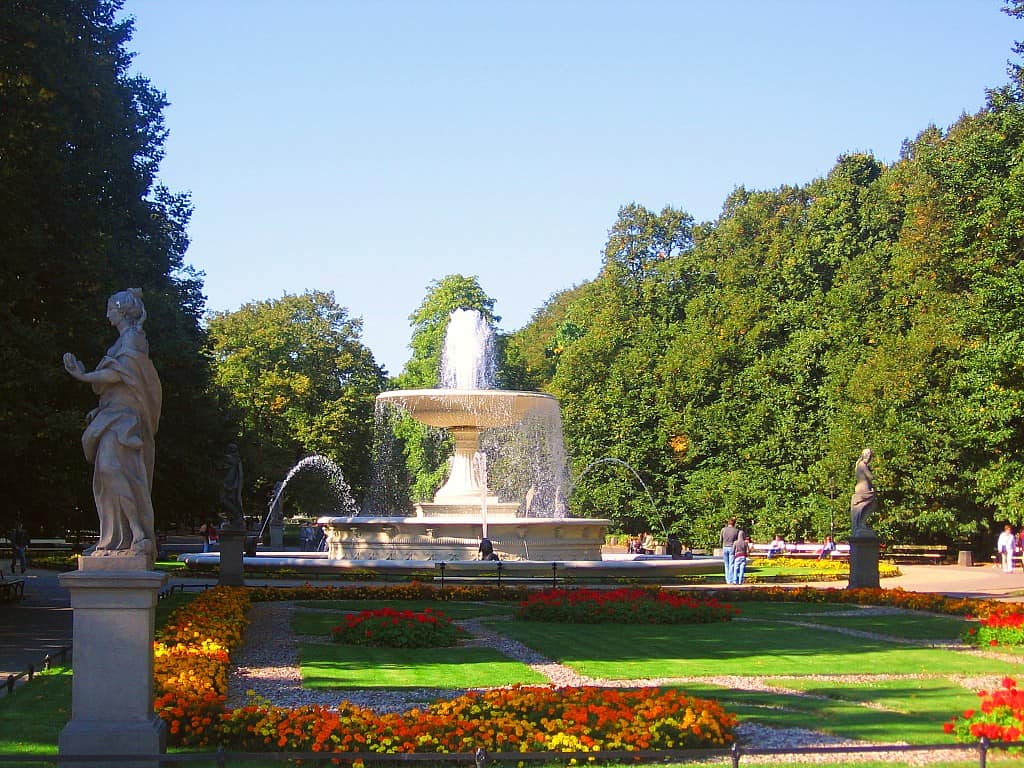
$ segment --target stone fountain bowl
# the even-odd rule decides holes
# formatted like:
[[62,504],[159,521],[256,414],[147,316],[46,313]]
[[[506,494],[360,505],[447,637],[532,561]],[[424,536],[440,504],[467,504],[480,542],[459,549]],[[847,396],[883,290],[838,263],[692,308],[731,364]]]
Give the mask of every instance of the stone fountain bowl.
[[480,429],[507,426],[518,423],[531,413],[558,413],[558,401],[550,395],[534,392],[499,390],[420,389],[385,392],[377,396],[377,402],[394,404],[407,412],[418,421],[430,426],[447,429],[470,428]]

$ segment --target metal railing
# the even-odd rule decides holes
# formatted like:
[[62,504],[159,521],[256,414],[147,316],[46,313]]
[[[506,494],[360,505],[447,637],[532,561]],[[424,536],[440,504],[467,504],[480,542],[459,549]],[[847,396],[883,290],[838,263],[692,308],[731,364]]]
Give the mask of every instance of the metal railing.
[[9,674],[6,679],[5,684],[7,696],[11,694],[19,680],[31,681],[37,671],[49,671],[56,662],[63,666],[67,664],[67,659],[71,652],[71,645],[69,644],[52,653],[48,653],[43,657],[40,670],[36,669],[35,665],[30,664],[26,670],[18,674]]
[[951,759],[976,759],[980,768],[985,768],[989,751],[1024,747],[1024,742],[990,741],[983,737],[978,743],[917,745],[893,744],[762,749],[735,746],[731,748],[582,752],[505,752],[489,753],[482,749],[457,754],[416,753],[388,754],[353,752],[233,752],[221,749],[205,753],[155,754],[117,754],[109,753],[42,755],[26,755],[0,754],[0,764],[16,762],[27,764],[58,765],[76,762],[114,765],[125,762],[151,762],[155,765],[190,764],[210,764],[218,766],[244,765],[253,762],[286,762],[299,760],[317,766],[331,765],[334,759],[346,763],[358,759],[368,766],[401,763],[428,763],[434,765],[473,765],[477,768],[495,768],[527,762],[534,763],[564,764],[568,759],[585,764],[598,757],[603,763],[620,761],[625,764],[646,763],[679,763],[720,760],[724,764],[739,768],[744,757],[777,756],[803,757],[877,754],[880,758],[923,752],[949,752]]

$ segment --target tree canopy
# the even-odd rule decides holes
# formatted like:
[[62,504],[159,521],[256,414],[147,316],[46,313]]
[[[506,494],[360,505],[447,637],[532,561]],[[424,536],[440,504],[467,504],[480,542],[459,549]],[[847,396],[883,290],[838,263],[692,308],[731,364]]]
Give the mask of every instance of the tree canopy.
[[163,121],[164,96],[144,78],[129,74],[132,21],[116,19],[121,3],[113,0],[40,0],[6,3],[0,9],[0,291],[0,320],[6,332],[0,351],[5,373],[0,386],[0,458],[5,468],[1,484],[6,525],[20,517],[30,529],[95,528],[96,518],[86,463],[78,439],[95,396],[61,370],[61,354],[70,350],[88,362],[98,360],[116,337],[103,315],[108,296],[129,287],[141,287],[148,314],[146,329],[165,392],[153,493],[158,526],[184,518],[216,495],[209,449],[220,440],[222,425],[209,391],[209,367],[201,352],[206,339],[199,323],[204,304],[201,277],[184,263],[191,205],[187,195],[172,193],[155,182],[166,133]]
[[[236,311],[211,314],[208,324],[215,364],[215,379],[240,421],[239,443],[247,473],[247,494],[255,495],[251,506],[262,507],[267,492],[302,457],[313,454],[325,455],[340,467],[349,486],[357,496],[365,492],[370,470],[369,449],[372,439],[374,400],[384,386],[385,375],[361,340],[362,320],[350,317],[347,308],[338,305],[332,292],[308,291],[300,295],[285,294],[279,299],[250,302]],[[324,498],[308,496],[291,500],[301,506],[305,500],[310,514],[330,511],[316,508]]]

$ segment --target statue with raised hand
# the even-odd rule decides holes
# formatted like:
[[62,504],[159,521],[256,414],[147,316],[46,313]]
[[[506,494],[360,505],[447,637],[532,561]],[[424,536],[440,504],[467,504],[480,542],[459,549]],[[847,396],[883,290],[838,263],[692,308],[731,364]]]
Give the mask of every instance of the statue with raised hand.
[[94,465],[93,494],[99,518],[99,538],[93,556],[138,555],[147,557],[151,565],[156,555],[154,517],[151,495],[155,454],[155,439],[161,410],[162,390],[158,375],[149,357],[149,345],[142,327],[146,314],[139,289],[130,289],[113,294],[107,302],[107,318],[120,335],[93,371],[87,371],[83,363],[70,352],[63,356],[64,368],[77,380],[88,383],[99,397],[99,405],[87,414],[82,443],[86,458]]

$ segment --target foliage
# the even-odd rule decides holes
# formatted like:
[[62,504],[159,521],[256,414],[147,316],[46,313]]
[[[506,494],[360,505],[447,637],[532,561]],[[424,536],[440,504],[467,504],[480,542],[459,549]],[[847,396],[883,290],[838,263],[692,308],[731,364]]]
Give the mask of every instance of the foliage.
[[188,195],[169,192],[155,181],[167,134],[163,119],[166,98],[143,77],[129,75],[132,21],[118,18],[121,0],[42,0],[31,3],[5,3],[0,11],[0,247],[0,319],[6,338],[0,354],[5,373],[0,389],[0,458],[6,471],[0,485],[5,501],[3,528],[19,516],[35,534],[96,528],[88,465],[81,453],[79,438],[86,413],[96,405],[93,392],[67,376],[59,364],[63,352],[72,351],[92,367],[116,337],[103,315],[108,296],[127,287],[141,287],[148,315],[145,327],[165,393],[157,446],[153,495],[158,527],[187,517],[216,493],[210,472],[213,448],[226,432],[209,387],[210,373],[200,321],[204,302],[201,275],[184,263],[191,206]]
[[980,703],[978,709],[968,709],[944,724],[944,731],[954,735],[959,742],[969,742],[984,738],[990,741],[1000,741],[1013,742],[1018,741],[1024,733],[1024,692],[1017,688],[1016,679],[1009,677],[1003,677],[1000,687],[992,691],[982,690],[978,692]]
[[721,603],[715,598],[700,598],[662,590],[653,591],[634,588],[621,588],[616,590],[567,589],[551,589],[533,594],[520,604],[516,616],[522,620],[566,623],[667,624],[728,622],[739,613],[733,606]]
[[469,277],[453,274],[432,282],[422,303],[409,317],[413,329],[410,347],[412,354],[402,373],[393,383],[400,389],[431,388],[438,386],[440,367],[445,335],[450,315],[455,309],[477,309],[492,326],[501,320],[493,314],[494,300],[487,295],[480,286],[476,276]]
[[342,623],[332,629],[331,634],[334,641],[352,645],[365,645],[400,648],[420,648],[453,646],[464,634],[464,630],[455,624],[444,613],[427,608],[421,611],[401,610],[385,607],[346,615]]
[[1024,645],[1024,611],[1020,604],[1007,603],[981,617],[978,625],[966,629],[963,635],[964,642],[980,646],[1017,646]]
[[[653,494],[653,506],[630,475],[611,466],[581,478],[571,503],[575,514],[611,518],[619,531],[672,530],[693,547],[713,547],[725,518],[735,516],[756,540],[847,537],[853,464],[865,445],[876,452],[875,481],[882,503],[871,524],[886,541],[921,543],[989,542],[1003,522],[1024,523],[1024,460],[1021,455],[1024,391],[1024,264],[1021,245],[1024,187],[1019,160],[1024,144],[1024,89],[1019,66],[1011,66],[1012,83],[990,91],[983,110],[963,117],[946,130],[927,126],[890,166],[863,152],[842,155],[824,179],[762,191],[735,189],[715,221],[696,224],[681,210],[624,206],[610,231],[601,272],[591,283],[559,296],[507,343],[523,376],[560,398],[576,475],[604,456],[616,457],[635,469]],[[1019,3],[1007,10],[1020,18]]]
[[[369,499],[368,508],[376,514],[394,514],[398,511],[411,509],[411,502],[431,499],[446,477],[449,459],[453,450],[452,441],[441,431],[424,425],[396,409],[378,415],[378,428],[374,446],[374,461],[376,468],[374,497]],[[390,381],[395,389],[434,388],[438,386],[445,337],[451,313],[457,309],[476,309],[492,327],[501,319],[493,314],[494,301],[479,287],[478,278],[453,274],[432,282],[422,303],[409,318],[413,328],[410,344],[412,354],[401,375]]]
[[[339,465],[349,485],[357,495],[363,492],[368,481],[375,397],[384,387],[384,374],[360,339],[362,320],[350,317],[347,309],[338,305],[332,292],[308,291],[300,295],[283,294],[280,299],[251,302],[232,312],[213,313],[208,323],[213,349],[215,380],[240,418],[242,433],[239,442],[247,479],[246,497],[257,496],[260,510],[267,491],[304,455],[321,453]],[[309,505],[308,514],[319,514],[330,501],[315,494],[316,485],[311,484],[304,495],[289,483],[290,494],[287,502],[301,509]]]

